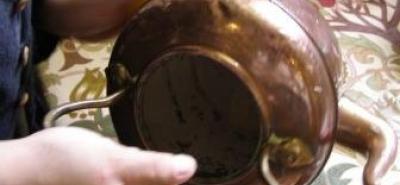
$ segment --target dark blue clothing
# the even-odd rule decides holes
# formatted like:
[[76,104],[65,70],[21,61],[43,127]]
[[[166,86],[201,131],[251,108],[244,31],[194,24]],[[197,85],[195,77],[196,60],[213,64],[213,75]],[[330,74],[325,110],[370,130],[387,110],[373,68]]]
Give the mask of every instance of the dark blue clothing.
[[[17,112],[22,110],[27,115],[26,119],[28,128],[30,133],[34,132],[42,128],[42,120],[44,115],[47,111],[47,107],[43,98],[40,87],[38,87],[39,82],[36,79],[35,71],[33,65],[39,60],[43,59],[41,50],[37,43],[44,44],[43,33],[37,34],[33,30],[31,17],[32,13],[32,7],[30,3],[21,11],[16,11],[16,6],[17,0],[0,0],[0,139],[10,139],[16,137],[15,133],[17,118]],[[26,45],[31,49],[30,59],[27,65],[23,65],[21,58],[23,55],[23,49]],[[26,91],[29,95],[29,102],[23,107],[19,106],[20,102],[21,96]],[[55,44],[53,37],[47,41],[53,46]],[[49,48],[48,45],[43,48]]]
[[21,91],[20,86],[22,78],[22,68],[19,62],[22,49],[27,42],[27,36],[22,32],[29,28],[22,28],[26,25],[22,25],[23,19],[27,19],[28,10],[15,14],[14,13],[15,2],[11,0],[1,0],[0,3],[0,72],[0,139],[7,139],[13,137],[15,126],[16,112]]

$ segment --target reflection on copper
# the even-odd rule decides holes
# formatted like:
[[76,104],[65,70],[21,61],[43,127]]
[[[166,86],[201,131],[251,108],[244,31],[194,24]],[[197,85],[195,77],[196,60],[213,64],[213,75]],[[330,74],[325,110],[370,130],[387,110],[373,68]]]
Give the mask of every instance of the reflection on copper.
[[231,22],[226,25],[227,30],[232,31],[230,32],[240,31],[240,29],[239,25],[234,22]]

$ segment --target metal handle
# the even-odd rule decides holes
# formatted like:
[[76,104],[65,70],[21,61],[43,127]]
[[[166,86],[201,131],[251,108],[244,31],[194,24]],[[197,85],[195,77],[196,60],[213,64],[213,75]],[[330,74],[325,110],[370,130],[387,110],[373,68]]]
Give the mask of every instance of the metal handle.
[[282,178],[277,179],[273,173],[270,167],[270,162],[274,162],[282,169],[292,169],[305,167],[311,165],[314,161],[314,157],[309,146],[302,139],[295,137],[280,137],[274,134],[269,136],[267,143],[265,143],[261,154],[260,167],[263,178],[269,185],[288,184],[295,184],[296,182],[295,178],[291,177],[282,179]]
[[262,149],[260,164],[261,173],[264,179],[267,183],[267,184],[272,185],[279,185],[279,183],[277,179],[275,177],[271,171],[269,163],[269,157],[268,146],[265,146],[263,150]]
[[63,115],[71,112],[77,110],[92,108],[102,108],[107,107],[113,104],[119,100],[124,94],[128,90],[125,89],[118,91],[111,95],[110,96],[99,99],[94,100],[90,100],[75,102],[64,104],[57,107],[48,112],[44,119],[44,126],[47,128],[54,126],[54,124],[55,120],[56,120]]
[[338,125],[337,138],[339,142],[351,147],[361,152],[368,152],[368,157],[367,162],[364,168],[363,177],[363,181],[365,185],[372,185],[381,184],[382,177],[389,171],[391,166],[393,165],[396,158],[397,148],[397,138],[395,133],[388,123],[374,115],[371,114],[354,103],[347,99],[342,99],[339,103],[339,116],[340,120]]

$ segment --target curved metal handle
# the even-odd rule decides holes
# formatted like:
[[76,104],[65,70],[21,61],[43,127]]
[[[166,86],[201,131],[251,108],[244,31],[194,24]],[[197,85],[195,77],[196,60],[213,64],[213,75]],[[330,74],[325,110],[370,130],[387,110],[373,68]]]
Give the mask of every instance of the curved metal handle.
[[397,138],[395,133],[388,123],[374,115],[371,114],[354,103],[347,99],[342,99],[339,103],[339,122],[337,134],[337,139],[339,142],[356,149],[361,152],[368,152],[368,157],[367,162],[364,168],[363,179],[364,184],[371,185],[381,184],[381,179],[390,169],[396,158],[397,148]]
[[265,146],[263,150],[262,149],[260,164],[261,173],[264,179],[267,183],[267,184],[272,185],[279,185],[279,183],[277,179],[275,177],[271,171],[269,163],[269,157],[268,146]]
[[274,134],[269,136],[269,140],[264,145],[261,155],[260,165],[262,175],[264,179],[269,185],[288,184],[296,184],[296,179],[293,175],[289,178],[283,178],[277,179],[272,172],[270,166],[270,162],[275,162],[279,168],[284,169],[292,169],[305,167],[311,165],[314,161],[314,157],[309,146],[302,139],[295,137],[280,137]]
[[44,126],[47,128],[54,126],[54,124],[55,120],[56,120],[63,115],[73,111],[78,110],[92,108],[100,108],[107,107],[113,104],[119,100],[124,94],[128,90],[124,89],[119,91],[118,91],[111,95],[107,97],[95,100],[90,100],[75,102],[64,104],[57,107],[48,112],[44,119]]

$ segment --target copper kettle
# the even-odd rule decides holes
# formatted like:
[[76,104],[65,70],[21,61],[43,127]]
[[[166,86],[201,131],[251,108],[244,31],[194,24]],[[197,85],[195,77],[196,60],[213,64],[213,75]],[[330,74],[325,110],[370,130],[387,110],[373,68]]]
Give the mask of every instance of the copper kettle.
[[188,185],[220,185],[309,184],[318,174],[329,157],[335,140],[368,153],[368,161],[364,170],[364,184],[379,184],[381,178],[389,169],[395,158],[397,147],[395,134],[386,123],[345,99],[339,101],[344,81],[339,51],[332,33],[327,24],[306,0],[150,0],[128,23],[116,42],[109,65],[106,70],[109,96],[103,99],[78,102],[63,105],[51,111],[45,119],[45,124],[50,127],[60,115],[78,109],[110,106],[111,116],[120,141],[124,144],[160,151],[191,153],[199,162],[199,169]]

